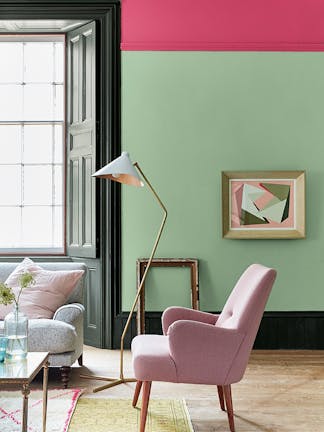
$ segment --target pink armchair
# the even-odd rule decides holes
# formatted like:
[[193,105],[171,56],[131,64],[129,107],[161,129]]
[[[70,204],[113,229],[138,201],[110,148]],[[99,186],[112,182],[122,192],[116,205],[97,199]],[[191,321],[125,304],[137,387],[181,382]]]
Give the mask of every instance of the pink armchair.
[[247,268],[238,281],[227,301],[220,315],[216,315],[180,307],[173,307],[166,309],[162,316],[163,335],[140,335],[135,337],[132,342],[133,367],[137,382],[132,405],[135,407],[143,384],[142,407],[140,425],[140,432],[144,432],[152,381],[159,381],[217,385],[220,404],[222,410],[226,407],[230,429],[235,432],[231,391],[231,384],[240,381],[243,377],[269,294],[276,277],[276,271],[258,264],[253,264]]

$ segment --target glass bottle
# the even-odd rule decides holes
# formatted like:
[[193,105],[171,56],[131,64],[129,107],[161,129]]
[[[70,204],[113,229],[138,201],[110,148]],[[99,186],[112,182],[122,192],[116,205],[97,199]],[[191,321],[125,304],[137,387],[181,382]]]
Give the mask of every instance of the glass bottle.
[[5,334],[8,339],[7,343],[6,356],[6,361],[15,361],[20,360],[26,358],[28,349],[27,343],[28,333],[28,319],[23,313],[19,311],[18,305],[14,305],[14,310],[5,317],[4,322]]

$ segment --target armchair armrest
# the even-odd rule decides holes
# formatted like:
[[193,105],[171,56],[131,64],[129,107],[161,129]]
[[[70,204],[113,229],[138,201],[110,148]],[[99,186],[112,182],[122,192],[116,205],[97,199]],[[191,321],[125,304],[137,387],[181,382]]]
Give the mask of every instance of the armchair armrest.
[[[179,382],[192,382],[212,384],[225,384],[226,378],[234,360],[244,339],[245,335],[237,330],[218,327],[205,323],[186,320],[178,320],[171,325],[168,332],[170,353],[177,367]],[[197,370],[197,376],[194,375]]]
[[72,304],[68,304],[64,305],[57,309],[53,317],[53,320],[57,320],[65,322],[74,325],[74,324],[83,314],[85,310],[84,306],[82,304],[78,303],[70,303]]
[[163,312],[162,317],[162,322],[163,334],[166,335],[171,324],[172,324],[176,321],[181,320],[186,320],[202,322],[208,324],[215,324],[217,320],[219,315],[209,313],[187,308],[181,307],[169,307]]

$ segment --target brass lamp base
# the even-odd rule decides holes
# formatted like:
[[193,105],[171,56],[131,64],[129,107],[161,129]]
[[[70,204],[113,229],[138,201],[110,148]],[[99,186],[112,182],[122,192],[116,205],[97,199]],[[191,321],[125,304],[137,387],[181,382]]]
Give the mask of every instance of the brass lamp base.
[[136,382],[136,378],[126,378],[122,377],[118,378],[113,378],[97,376],[85,375],[80,375],[80,378],[96,380],[108,381],[110,383],[100,386],[99,386],[93,389],[93,393],[99,392],[99,391],[114,387],[115,386],[126,383],[131,382]]

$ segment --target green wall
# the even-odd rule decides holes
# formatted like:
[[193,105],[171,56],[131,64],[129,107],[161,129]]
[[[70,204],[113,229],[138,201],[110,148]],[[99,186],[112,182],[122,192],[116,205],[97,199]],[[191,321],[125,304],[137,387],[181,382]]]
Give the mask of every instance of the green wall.
[[[129,151],[133,161],[137,160],[167,206],[169,217],[156,256],[161,257],[187,257],[199,259],[200,305],[201,310],[215,311],[221,309],[238,276],[251,263],[258,262],[278,269],[278,277],[266,310],[322,310],[324,306],[324,215],[323,187],[324,183],[324,53],[172,52],[122,52],[122,147]],[[224,240],[221,233],[221,170],[306,170],[306,216],[307,238],[303,240]],[[148,256],[161,219],[161,211],[146,188],[122,187],[122,282],[123,310],[129,309],[136,289],[136,258]],[[147,310],[162,310],[169,304],[189,304],[189,276],[186,269],[153,269],[147,282]]]

